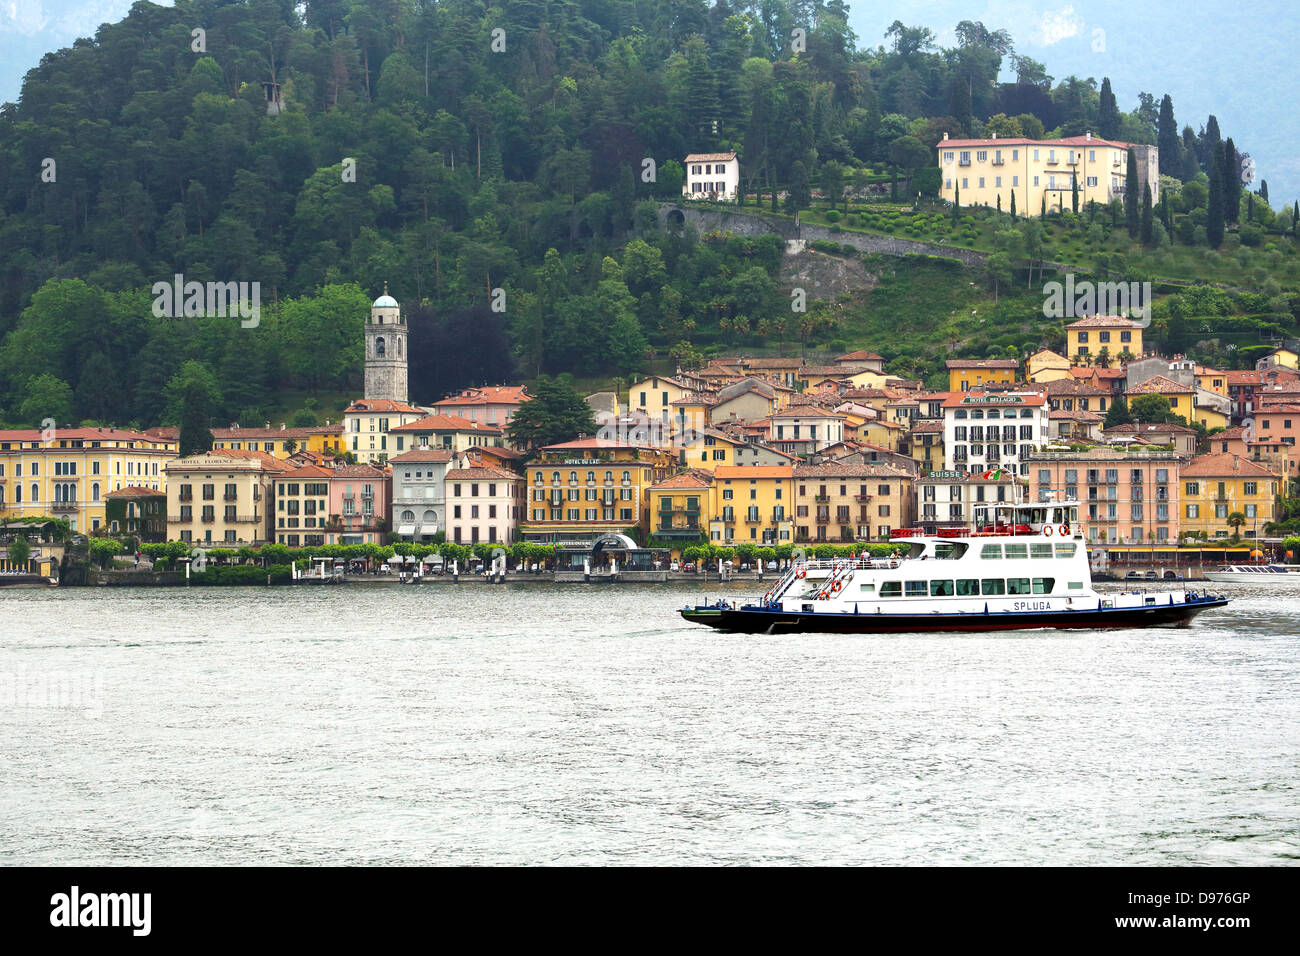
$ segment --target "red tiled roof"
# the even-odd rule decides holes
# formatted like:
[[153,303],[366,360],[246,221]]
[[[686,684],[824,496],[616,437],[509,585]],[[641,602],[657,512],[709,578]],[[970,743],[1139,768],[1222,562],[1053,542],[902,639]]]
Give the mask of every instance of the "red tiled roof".
[[449,469],[446,474],[446,480],[486,479],[501,480],[522,480],[522,475],[494,466],[479,464],[465,466]]
[[[942,403],[944,408],[967,407],[973,405],[987,405],[997,407],[1025,407],[1042,406],[1046,401],[1046,395],[1039,393],[1007,393],[1003,392],[989,393],[972,391],[964,393],[954,393]],[[1013,395],[1021,400],[1016,402],[1006,402],[1001,399]]]
[[374,412],[402,412],[418,414],[423,414],[423,410],[407,403],[386,399],[364,399],[355,401],[346,409],[345,413]]
[[490,404],[520,404],[531,399],[524,386],[492,386],[464,390],[459,394],[446,397],[431,404],[435,407],[452,406],[476,406]]
[[1020,362],[1010,359],[950,359],[945,362],[947,369],[1008,369],[1013,370],[1018,369]]
[[779,478],[791,478],[795,470],[792,466],[784,465],[752,465],[734,466],[719,466],[713,470],[715,479]]
[[393,427],[390,431],[416,432],[431,431],[470,431],[491,434],[501,434],[502,430],[496,427],[483,424],[458,416],[447,414],[435,414],[404,424]]
[[117,490],[108,492],[103,497],[110,498],[121,498],[154,497],[160,496],[165,497],[166,491],[138,486],[127,486]]
[[685,157],[684,162],[699,162],[726,161],[735,159],[737,154],[733,151],[722,153],[697,153],[689,154]]
[[1066,326],[1066,330],[1073,329],[1111,328],[1126,329],[1135,329],[1142,328],[1136,322],[1119,316],[1102,316],[1098,315],[1081,319]]
[[416,449],[388,458],[390,463],[397,462],[403,463],[412,462],[449,462],[453,456],[452,452],[430,448]]
[[220,470],[224,466],[206,463],[203,459],[243,459],[251,462],[255,461],[261,464],[263,470],[282,472],[290,470],[289,466],[269,453],[258,450],[246,449],[215,449],[185,458],[171,461],[166,464],[166,470],[178,472],[208,470]]
[[680,488],[693,488],[697,489],[710,487],[713,475],[706,471],[701,471],[692,469],[666,479],[651,486],[651,490],[666,490]]
[[883,361],[883,357],[875,353],[865,350],[858,350],[835,358],[834,362],[852,362],[875,361]]
[[938,149],[994,145],[1038,145],[1050,147],[1057,146],[1106,146],[1125,149],[1138,144],[1121,141],[1103,139],[1097,136],[1082,135],[1055,139],[1036,140],[1023,137],[992,138],[982,139],[955,139],[941,140],[937,145]]
[[910,474],[887,464],[873,463],[851,464],[837,462],[819,464],[802,464],[794,466],[794,477],[836,477],[853,478],[858,477],[881,478],[908,478]]
[[1158,375],[1140,384],[1129,388],[1125,391],[1125,395],[1160,394],[1190,394],[1194,392],[1194,388],[1169,379],[1163,376]]
[[1222,453],[1205,455],[1195,458],[1180,471],[1183,477],[1266,477],[1274,474],[1265,467],[1245,458],[1231,454]]

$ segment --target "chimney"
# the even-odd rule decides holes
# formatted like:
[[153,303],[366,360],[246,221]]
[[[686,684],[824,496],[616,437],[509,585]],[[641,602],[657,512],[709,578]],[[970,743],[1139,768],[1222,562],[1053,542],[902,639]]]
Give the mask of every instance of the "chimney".
[[267,431],[271,429],[271,424],[269,420],[265,420],[267,421],[264,421],[264,427]]
[[949,135],[946,131],[943,135],[943,140],[946,141],[949,139]]
[[997,138],[997,134],[995,131],[992,135],[992,139],[996,140]]
[[286,430],[286,423],[282,422],[280,425],[280,430],[282,431]]

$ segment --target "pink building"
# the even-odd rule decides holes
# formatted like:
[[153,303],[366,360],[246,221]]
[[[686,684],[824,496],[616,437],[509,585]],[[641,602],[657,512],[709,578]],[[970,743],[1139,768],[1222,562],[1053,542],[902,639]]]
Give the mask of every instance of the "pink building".
[[460,544],[499,543],[507,546],[515,540],[517,527],[525,507],[525,479],[519,474],[471,460],[447,471],[444,478],[447,516],[447,540]]
[[521,405],[531,397],[523,386],[491,386],[466,389],[457,395],[449,396],[431,405],[437,413],[459,417],[484,425],[503,429]]
[[1124,450],[1100,447],[1078,452],[1032,452],[1027,459],[1031,501],[1075,498],[1079,503],[1080,519],[1088,543],[1176,544],[1180,528],[1179,498],[1181,469],[1189,459],[1172,451]]
[[368,465],[350,465],[330,469],[328,507],[328,522],[325,527],[327,544],[382,544],[387,538],[387,520],[390,510],[392,480],[391,471]]

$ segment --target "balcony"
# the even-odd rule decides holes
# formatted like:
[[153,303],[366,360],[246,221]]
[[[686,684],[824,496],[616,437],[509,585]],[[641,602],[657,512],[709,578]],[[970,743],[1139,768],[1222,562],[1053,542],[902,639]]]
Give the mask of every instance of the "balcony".
[[203,514],[200,520],[204,523],[214,523],[216,519],[214,514]]
[[237,501],[237,493],[227,493],[223,495],[223,500],[228,502],[232,502]]
[[814,501],[820,503],[828,503],[830,499],[829,495],[821,494],[823,495],[815,495],[813,498]]
[[869,494],[856,494],[852,497],[857,501],[864,502],[868,502],[872,500],[873,496]]
[[755,524],[762,523],[762,517],[757,513],[746,513],[745,522],[751,524]]
[[193,497],[192,492],[181,492],[178,496],[178,500],[185,502],[186,501],[192,501]]
[[50,504],[49,508],[52,513],[74,513],[78,511],[79,507],[78,503],[74,501],[57,501]]

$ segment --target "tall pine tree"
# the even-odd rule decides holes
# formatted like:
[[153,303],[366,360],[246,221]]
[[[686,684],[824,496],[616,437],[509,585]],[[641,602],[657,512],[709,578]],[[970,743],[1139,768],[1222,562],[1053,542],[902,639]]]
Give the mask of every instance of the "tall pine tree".
[[1103,77],[1100,93],[1100,102],[1098,118],[1098,131],[1103,139],[1114,139],[1119,135],[1121,118],[1116,99],[1113,93],[1111,83],[1108,77]]
[[1011,193],[1010,202],[1010,214],[1012,219],[1015,220],[1017,215],[1016,196],[1014,189]]
[[1139,206],[1140,198],[1136,156],[1133,150],[1129,149],[1127,153],[1127,170],[1124,202],[1125,206],[1127,230],[1131,238],[1138,238],[1140,222],[1140,210]]
[[1224,142],[1223,153],[1223,161],[1224,215],[1226,223],[1235,224],[1239,221],[1241,188],[1240,173],[1240,161],[1231,137]]
[[1140,230],[1142,243],[1147,246],[1152,246],[1154,238],[1154,221],[1151,192],[1149,184],[1144,184],[1141,214],[1141,225]]
[[958,123],[967,135],[971,134],[972,111],[970,87],[967,79],[958,76],[953,78],[951,86],[950,105],[950,114]]
[[1223,158],[1221,149],[1215,148],[1212,158],[1207,206],[1206,230],[1207,240],[1211,248],[1218,249],[1222,243],[1224,235],[1224,205]]
[[1171,97],[1166,93],[1161,101],[1157,123],[1158,131],[1159,168],[1161,174],[1176,177],[1181,176],[1183,168],[1180,135],[1175,121]]

